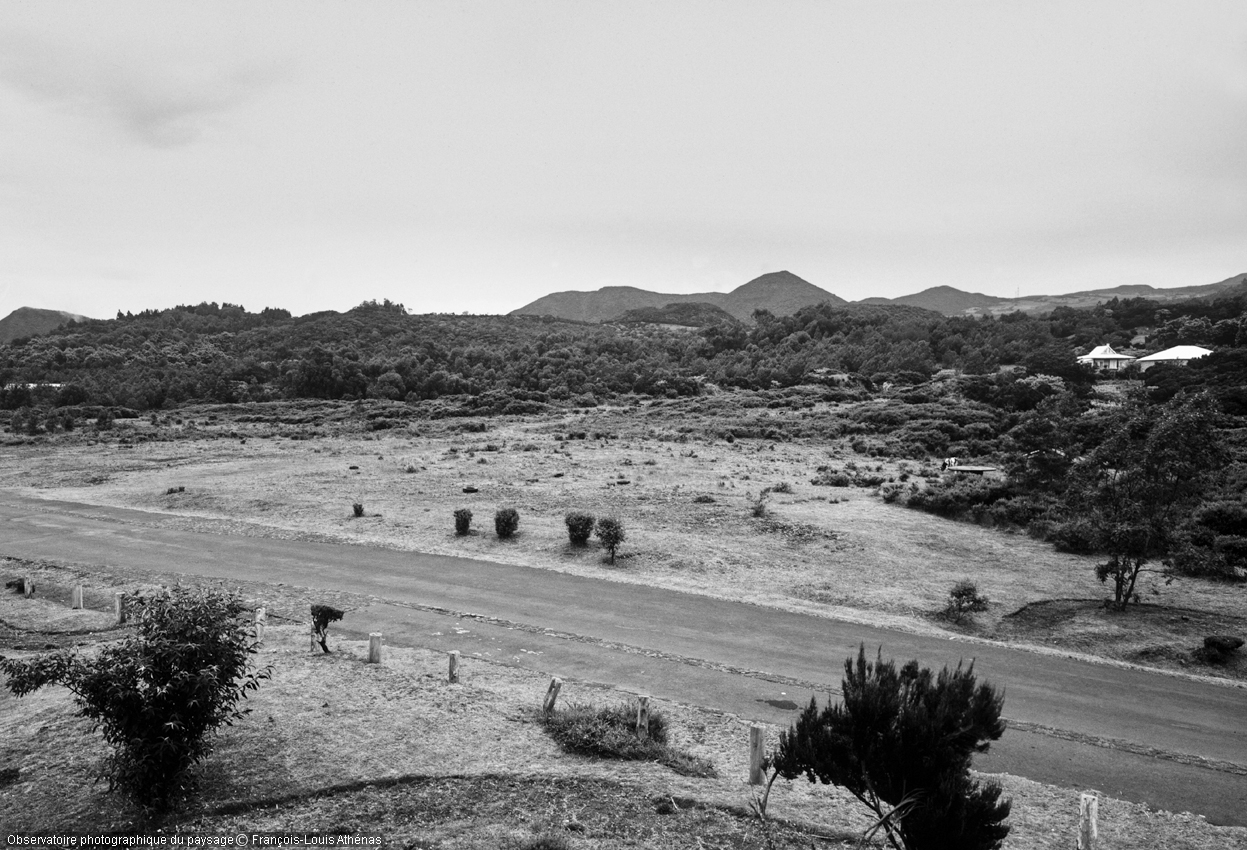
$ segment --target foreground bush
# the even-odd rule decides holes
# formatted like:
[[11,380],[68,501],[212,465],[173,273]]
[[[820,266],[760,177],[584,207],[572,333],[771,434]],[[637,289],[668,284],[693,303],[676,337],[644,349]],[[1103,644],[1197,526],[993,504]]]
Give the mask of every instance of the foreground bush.
[[584,704],[569,704],[564,709],[543,716],[544,729],[567,751],[583,755],[626,760],[657,761],[684,775],[712,777],[717,774],[709,761],[669,746],[666,719],[658,710],[650,709],[647,739],[636,735],[637,709],[629,704],[600,707]]
[[7,688],[19,697],[50,684],[61,684],[72,692],[82,715],[93,719],[114,751],[103,768],[112,790],[120,790],[140,804],[164,808],[190,791],[189,769],[209,754],[211,732],[244,716],[249,709],[238,709],[238,702],[270,675],[268,670],[253,672],[249,661],[256,648],[241,599],[231,592],[180,588],[135,597],[137,635],[117,645],[107,646],[90,660],[73,653],[57,653],[25,662],[0,658],[0,668],[8,678]]
[[1006,726],[1000,716],[1004,698],[988,685],[976,685],[972,663],[969,668],[944,669],[936,676],[912,660],[898,671],[892,661],[867,663],[863,645],[856,660],[846,659],[842,704],[826,706],[819,712],[814,698],[795,725],[782,734],[772,764],[779,775],[790,780],[801,776],[846,788],[876,816],[876,829],[882,829],[893,846],[910,850],[997,850],[1007,835],[1010,801],[999,801],[1001,788],[993,783],[981,784],[970,777],[971,754],[988,750],[989,741],[999,739]]
[[595,519],[593,515],[581,512],[569,512],[565,517],[570,543],[577,546],[582,546],[587,543],[594,529]]
[[495,527],[496,533],[499,538],[506,539],[510,538],[516,533],[519,523],[519,516],[517,511],[512,508],[504,508],[498,510],[495,515]]
[[459,537],[468,535],[473,514],[471,510],[466,508],[462,508],[454,511],[454,520],[456,533]]

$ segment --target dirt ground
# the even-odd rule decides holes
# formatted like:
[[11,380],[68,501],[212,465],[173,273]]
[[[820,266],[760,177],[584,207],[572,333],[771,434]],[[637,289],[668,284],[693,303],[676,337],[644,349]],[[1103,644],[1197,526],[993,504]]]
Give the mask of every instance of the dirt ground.
[[[1247,586],[1144,574],[1139,589],[1143,604],[1121,615],[1099,604],[1112,592],[1094,578],[1094,559],[1062,553],[1025,535],[949,521],[882,501],[872,488],[814,486],[817,467],[827,466],[918,483],[938,474],[934,464],[859,456],[843,441],[720,440],[722,429],[687,405],[657,403],[541,416],[399,422],[387,430],[368,431],[368,406],[278,404],[184,409],[149,420],[122,420],[115,430],[11,441],[0,449],[0,486],[37,496],[158,511],[164,524],[202,530],[336,541],[465,556],[682,590],[917,632],[948,632],[1208,676],[1247,679],[1247,658],[1212,667],[1196,653],[1209,633],[1247,635]],[[613,566],[597,547],[570,547],[562,517],[571,510],[618,517],[628,533]],[[957,625],[938,616],[954,583],[966,577],[991,601],[988,609]],[[494,511],[514,506],[522,519],[517,537],[502,542],[492,531]],[[452,512],[461,506],[474,511],[472,533],[455,536]],[[765,487],[769,491],[759,517],[752,508]],[[778,421],[793,412],[760,410]]]
[[[657,764],[612,762],[565,754],[542,732],[537,716],[548,680],[532,672],[478,659],[465,659],[459,684],[448,683],[443,653],[386,646],[381,665],[366,664],[367,644],[330,637],[331,655],[309,653],[306,624],[293,622],[308,600],[299,590],[252,583],[239,588],[246,598],[265,598],[272,614],[256,664],[272,668],[272,678],[247,700],[252,713],[220,734],[215,751],[198,771],[199,795],[177,815],[151,820],[92,781],[107,750],[63,689],[50,687],[18,700],[0,686],[0,810],[10,831],[235,833],[243,831],[316,831],[382,834],[393,848],[519,848],[542,836],[562,836],[571,848],[850,848],[869,824],[860,805],[838,789],[800,781],[775,783],[765,823],[750,811],[754,793],[746,783],[748,723],[702,708],[655,700],[655,707],[666,715],[673,744],[715,764],[717,779],[683,777]],[[6,564],[37,576],[42,590],[31,600],[11,592],[0,594],[0,653],[26,658],[50,643],[91,648],[124,635],[107,611],[108,587],[167,583],[175,578],[121,571],[96,577],[103,589],[84,612],[66,608],[75,570],[48,564]],[[1211,827],[1200,817],[1153,811],[1144,806],[1102,797],[1099,820],[1102,846],[1130,850],[1247,848],[1247,829]],[[1078,792],[1002,775],[981,778],[1000,782],[1013,804],[1007,850],[1053,850],[1072,846],[1078,819]],[[628,701],[629,694],[568,680],[559,699],[604,704]],[[333,602],[348,607],[354,600],[345,596]],[[768,742],[775,742],[779,729],[769,728]]]

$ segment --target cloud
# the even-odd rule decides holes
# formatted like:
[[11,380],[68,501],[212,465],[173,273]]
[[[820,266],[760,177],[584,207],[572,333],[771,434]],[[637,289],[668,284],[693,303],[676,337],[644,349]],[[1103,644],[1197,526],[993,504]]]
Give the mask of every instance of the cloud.
[[0,33],[0,80],[60,111],[115,126],[135,142],[162,150],[191,144],[226,113],[252,99],[281,76],[276,68],[258,63],[218,62],[196,57],[124,50],[102,51],[78,44],[70,45],[44,37],[10,31]]

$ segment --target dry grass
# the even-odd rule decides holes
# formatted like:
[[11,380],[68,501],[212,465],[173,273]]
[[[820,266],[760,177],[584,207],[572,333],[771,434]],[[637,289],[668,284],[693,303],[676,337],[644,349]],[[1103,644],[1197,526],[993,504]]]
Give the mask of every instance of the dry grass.
[[[0,688],[0,768],[19,766],[18,781],[0,789],[0,809],[13,832],[154,830],[226,833],[241,831],[363,831],[386,836],[397,847],[513,848],[541,834],[565,835],[573,848],[765,846],[768,830],[775,847],[849,847],[869,821],[846,793],[802,782],[776,784],[768,812],[777,822],[767,827],[748,813],[747,758],[748,723],[703,709],[654,700],[666,717],[671,743],[716,765],[720,779],[685,777],[657,764],[598,760],[567,754],[543,732],[537,711],[547,679],[519,669],[469,658],[459,685],[445,682],[443,654],[387,646],[383,665],[366,665],[367,644],[342,640],[330,656],[309,654],[302,626],[270,627],[258,663],[273,666],[273,678],[249,699],[252,714],[220,735],[216,750],[200,769],[200,795],[178,814],[152,822],[90,780],[106,751],[62,689],[46,689],[18,701]],[[1126,850],[1247,846],[1247,830],[1211,827],[1198,817],[1152,812],[1147,807],[1105,798],[1101,803],[1101,832],[1106,846]],[[998,777],[1015,802],[1007,850],[1069,847],[1077,822],[1077,793],[1007,776]],[[563,697],[609,705],[627,697],[607,689],[568,681]]]
[[[461,433],[459,423],[433,422],[374,434],[348,431],[301,440],[282,439],[285,426],[221,419],[173,442],[87,445],[84,434],[10,449],[0,460],[0,485],[44,496],[157,511],[164,525],[237,533],[340,541],[472,557],[672,588],[930,634],[953,628],[935,617],[955,581],[969,577],[992,604],[956,630],[966,634],[1048,646],[1155,666],[1242,677],[1242,670],[1197,667],[1189,654],[1209,631],[1247,631],[1247,587],[1145,576],[1139,593],[1152,606],[1188,609],[1201,617],[1174,621],[1158,639],[1148,618],[1097,614],[1093,603],[1109,593],[1094,577],[1094,559],[1061,553],[1026,536],[945,520],[882,502],[869,490],[810,485],[816,466],[856,464],[863,471],[894,478],[921,465],[864,458],[841,443],[671,440],[687,418],[686,411],[642,407],[524,419],[490,419],[486,433]],[[622,519],[629,535],[613,568],[597,546],[570,547],[562,517],[571,509]],[[1071,598],[1090,602],[1078,618],[1008,617],[1029,604]],[[497,508],[510,506],[520,511],[520,531],[513,540],[498,541],[489,522]],[[784,482],[792,492],[770,494],[765,519],[750,516],[751,496]],[[476,523],[470,536],[455,536],[452,510],[471,507]],[[614,434],[610,439],[565,440],[567,432]],[[190,410],[185,416],[207,424],[207,413]],[[131,433],[160,433],[140,421]],[[365,504],[366,516],[352,517],[354,502]]]

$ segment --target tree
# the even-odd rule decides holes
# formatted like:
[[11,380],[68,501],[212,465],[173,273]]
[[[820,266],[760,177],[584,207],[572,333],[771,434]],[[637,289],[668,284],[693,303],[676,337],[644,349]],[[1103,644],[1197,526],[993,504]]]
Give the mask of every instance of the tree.
[[622,524],[618,519],[607,517],[597,519],[596,532],[602,546],[606,547],[609,551],[612,566],[615,562],[616,549],[625,539],[625,532]]
[[117,645],[107,646],[91,659],[70,652],[53,654],[26,661],[0,658],[0,669],[8,678],[7,688],[18,698],[49,684],[62,684],[72,692],[83,716],[93,719],[114,751],[103,768],[111,784],[141,804],[164,808],[190,790],[189,769],[209,753],[211,733],[248,713],[237,704],[271,672],[251,670],[250,659],[256,648],[239,595],[220,590],[178,587],[137,596],[137,635]]
[[1181,395],[1164,405],[1135,404],[1120,411],[1105,438],[1071,474],[1070,502],[1086,521],[1094,548],[1107,556],[1107,561],[1097,567],[1097,577],[1103,582],[1113,579],[1114,595],[1112,605],[1121,611],[1134,599],[1137,580],[1149,562],[1168,553],[1180,526],[1200,503],[1211,481],[1226,462],[1226,451],[1217,431],[1218,410],[1215,400],[1207,392],[1195,396]]
[[843,704],[825,706],[820,713],[814,698],[796,723],[782,734],[771,763],[778,774],[789,780],[802,776],[847,789],[878,818],[871,832],[882,830],[894,848],[909,850],[996,850],[1008,833],[1009,800],[1000,801],[1000,786],[975,782],[969,774],[973,752],[983,752],[1004,733],[1003,696],[986,684],[977,685],[972,666],[943,669],[937,676],[911,660],[898,671],[892,661],[868,663],[861,645],[856,661],[847,658],[842,682]]

